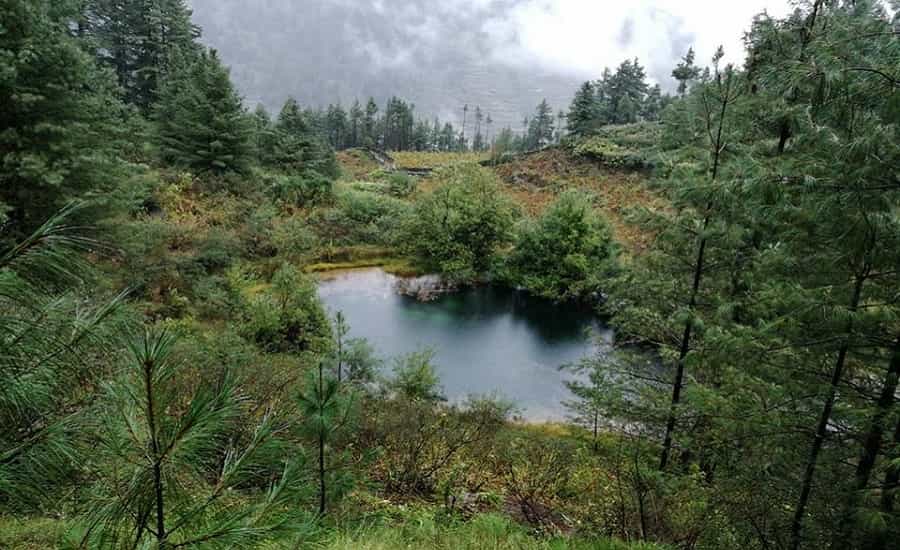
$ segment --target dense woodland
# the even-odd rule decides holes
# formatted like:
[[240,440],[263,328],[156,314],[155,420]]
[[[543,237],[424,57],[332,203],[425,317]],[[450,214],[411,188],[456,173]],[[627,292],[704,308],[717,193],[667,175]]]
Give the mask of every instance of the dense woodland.
[[[638,60],[628,60],[580,87],[566,113],[543,101],[518,129],[494,127],[490,114],[477,105],[461,105],[459,121],[439,122],[398,97],[317,108],[288,100],[277,113],[244,105],[219,54],[204,47],[184,0],[2,0],[0,9],[0,548],[303,548],[900,549],[900,6],[868,0],[802,0],[787,18],[757,17],[745,39],[749,56],[742,67],[696,58],[690,50],[673,70],[675,96],[650,85]],[[434,273],[453,285],[504,284],[566,305],[591,305],[617,329],[614,351],[573,365],[569,423],[539,426],[515,421],[515,404],[476,395],[459,404],[444,397],[429,350],[391,359],[376,356],[372,342],[350,337],[346,318],[326,312],[315,291],[317,271],[373,264],[401,274]],[[391,151],[400,169],[374,161],[380,149]],[[402,170],[416,163],[434,169],[421,178]]]

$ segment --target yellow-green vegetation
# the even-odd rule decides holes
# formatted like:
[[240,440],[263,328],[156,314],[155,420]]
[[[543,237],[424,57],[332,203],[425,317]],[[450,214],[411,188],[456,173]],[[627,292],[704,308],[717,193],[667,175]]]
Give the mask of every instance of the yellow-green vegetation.
[[490,159],[490,152],[428,152],[406,151],[389,152],[398,168],[437,168],[464,163],[476,163]]
[[35,518],[0,516],[0,548],[14,550],[50,550],[63,547],[65,536],[72,526],[71,522],[57,518]]
[[559,194],[568,189],[577,189],[591,193],[597,197],[595,204],[598,212],[611,226],[615,240],[622,245],[625,258],[641,254],[653,240],[654,234],[631,217],[631,213],[640,208],[655,210],[665,210],[668,206],[667,200],[648,186],[647,177],[640,173],[618,170],[609,170],[594,163],[574,156],[565,149],[559,148],[532,154],[492,168],[503,179],[505,191],[530,215],[538,216],[550,205]]
[[413,548],[443,550],[663,550],[662,546],[647,544],[632,544],[604,539],[585,539],[562,537],[546,537],[536,536],[507,517],[497,514],[480,514],[468,521],[463,521],[437,516],[432,512],[424,511],[407,515],[401,520],[374,526],[365,527],[340,533],[332,540],[321,546],[322,550],[403,550]]
[[364,179],[381,168],[377,161],[375,161],[369,153],[361,149],[350,149],[343,151],[336,152],[336,157],[341,169],[342,179],[349,180],[357,180]]

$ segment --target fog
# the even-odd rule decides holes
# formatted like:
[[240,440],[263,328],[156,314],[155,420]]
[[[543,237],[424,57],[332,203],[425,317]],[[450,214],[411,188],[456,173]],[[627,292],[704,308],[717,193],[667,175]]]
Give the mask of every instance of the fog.
[[585,80],[597,78],[606,66],[613,67],[626,58],[639,57],[652,81],[672,90],[671,69],[689,47],[696,47],[699,61],[708,59],[719,44],[724,45],[731,61],[741,62],[744,54],[740,38],[754,15],[765,9],[777,14],[787,12],[787,1],[749,0],[725,3],[706,0],[634,0],[614,2],[599,0],[282,0],[193,0],[194,19],[203,29],[205,43],[219,50],[249,106],[260,102],[275,111],[290,94],[306,105],[323,106],[333,102],[348,104],[372,96],[381,104],[393,94],[417,104],[417,115],[459,121],[464,104],[479,105],[496,120],[496,127],[508,125],[516,129],[541,99],[547,98],[556,109],[567,108],[576,87]]

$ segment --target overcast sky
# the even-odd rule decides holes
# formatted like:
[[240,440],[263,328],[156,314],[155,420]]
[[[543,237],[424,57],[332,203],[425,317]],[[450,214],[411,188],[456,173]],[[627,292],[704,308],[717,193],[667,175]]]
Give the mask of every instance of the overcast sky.
[[262,103],[276,110],[289,94],[304,103],[319,106],[373,96],[381,103],[395,94],[415,103],[421,115],[453,120],[460,117],[463,104],[479,105],[501,124],[516,127],[545,96],[556,109],[567,107],[577,86],[585,80],[598,78],[605,67],[613,68],[627,58],[639,57],[651,80],[672,91],[671,69],[691,46],[697,50],[697,63],[706,65],[719,44],[724,45],[728,59],[740,63],[744,57],[742,37],[755,15],[764,10],[780,17],[791,10],[787,0],[190,0],[207,43],[220,50],[248,103]]
[[[671,71],[673,50],[684,50],[691,46],[697,51],[698,62],[709,60],[719,45],[724,46],[729,59],[739,63],[744,57],[742,35],[749,27],[753,17],[764,10],[772,15],[783,16],[791,9],[787,0],[528,0],[511,8],[505,17],[487,22],[485,28],[501,45],[494,53],[500,59],[512,60],[522,64],[539,62],[547,66],[568,70],[581,77],[596,77],[606,66],[614,66],[627,57],[637,57],[644,61],[659,78]],[[494,0],[453,0],[458,6],[491,4]]]

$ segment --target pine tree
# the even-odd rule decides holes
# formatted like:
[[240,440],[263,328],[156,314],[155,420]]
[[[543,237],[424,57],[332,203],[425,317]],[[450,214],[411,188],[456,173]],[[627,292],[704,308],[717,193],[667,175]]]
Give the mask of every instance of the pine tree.
[[222,174],[231,172],[242,173],[248,169],[251,157],[250,126],[240,98],[231,83],[228,70],[220,63],[216,51],[205,52],[195,61],[178,68],[165,84],[155,115],[158,128],[158,137],[163,159],[173,164],[186,167],[202,173]]
[[76,17],[69,4],[38,0],[13,0],[0,7],[0,82],[0,175],[0,220],[14,224],[10,237],[23,238],[73,199],[102,198],[113,189],[116,172],[116,134],[113,125],[121,113],[121,107],[115,99],[114,84],[106,74],[97,70],[92,60],[69,34],[69,24]]
[[539,149],[553,143],[554,119],[553,111],[545,98],[536,108],[534,117],[531,118],[528,124],[527,137],[527,146],[531,149]]
[[133,0],[126,2],[119,0],[88,0],[86,8],[87,33],[94,39],[97,59],[112,67],[125,94],[125,100],[148,113],[157,100],[161,87],[174,69],[173,63],[177,57],[194,59],[202,50],[196,41],[200,34],[199,29],[191,23],[191,13],[183,0]]
[[348,145],[351,147],[359,147],[362,143],[362,138],[364,127],[364,118],[365,114],[358,100],[355,100],[349,112],[349,141]]
[[[87,547],[136,547],[153,543],[159,548],[174,548],[212,543],[227,546],[258,544],[301,524],[302,517],[292,504],[298,494],[301,466],[294,457],[279,473],[267,459],[280,446],[276,436],[286,428],[274,412],[264,411],[258,424],[235,438],[244,427],[237,424],[245,404],[236,376],[226,366],[214,373],[207,373],[193,391],[185,392],[179,376],[185,365],[173,354],[174,338],[164,330],[148,330],[130,346],[132,358],[122,377],[108,386],[99,429],[102,435],[95,454],[107,460],[98,461],[97,505],[93,508],[82,544]],[[258,475],[263,474],[263,490],[236,507],[228,500],[249,483],[258,483]]]
[[321,361],[316,371],[310,375],[305,387],[298,400],[303,420],[303,429],[315,452],[315,475],[317,482],[318,515],[322,518],[327,512],[330,498],[336,498],[349,488],[349,480],[340,467],[341,461],[346,459],[337,453],[336,443],[352,425],[354,409],[354,400],[352,394],[347,393],[338,380],[326,375]]
[[593,84],[589,81],[584,83],[576,93],[569,110],[567,117],[568,130],[570,134],[578,137],[582,137],[589,134],[595,124],[597,119],[595,90]]
[[701,68],[694,66],[695,56],[694,48],[690,48],[687,53],[672,72],[672,76],[678,83],[677,91],[680,96],[684,97],[688,91],[691,84],[699,78],[701,74]]
[[379,147],[379,142],[377,130],[377,115],[379,110],[374,98],[370,97],[365,108],[365,113],[363,121],[363,145],[367,147],[374,148]]
[[115,336],[124,295],[109,301],[88,298],[85,290],[91,278],[91,266],[82,259],[82,253],[99,245],[75,229],[71,222],[78,205],[71,205],[49,219],[31,235],[0,250],[0,292],[3,314],[0,318],[0,328],[5,336],[0,341],[0,442],[0,508],[17,513],[38,509],[57,494],[55,490],[75,481],[87,424],[81,399],[107,374],[96,365],[114,356]]

